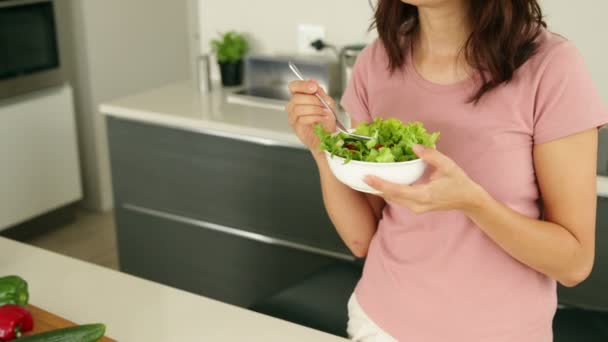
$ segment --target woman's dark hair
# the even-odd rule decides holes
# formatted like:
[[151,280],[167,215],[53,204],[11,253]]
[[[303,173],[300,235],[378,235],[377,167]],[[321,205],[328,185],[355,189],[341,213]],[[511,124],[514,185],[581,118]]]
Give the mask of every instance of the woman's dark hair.
[[[481,74],[481,85],[475,94],[469,99],[473,102],[478,102],[483,95],[499,85],[512,79],[514,72],[531,57],[535,54],[538,48],[537,38],[546,25],[543,19],[542,11],[537,0],[470,0],[470,13],[472,31],[466,42],[463,50],[467,62]],[[400,0],[379,0],[376,10],[372,28],[376,28],[388,55],[389,61],[388,67],[390,71],[394,72],[406,63],[406,52],[419,28],[418,12],[417,7],[404,3]]]

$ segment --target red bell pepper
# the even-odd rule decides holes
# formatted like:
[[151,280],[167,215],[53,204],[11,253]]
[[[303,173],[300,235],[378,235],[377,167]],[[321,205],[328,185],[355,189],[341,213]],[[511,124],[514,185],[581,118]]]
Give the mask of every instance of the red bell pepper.
[[31,313],[21,306],[9,304],[0,307],[0,341],[5,342],[21,337],[21,334],[33,330],[33,319]]

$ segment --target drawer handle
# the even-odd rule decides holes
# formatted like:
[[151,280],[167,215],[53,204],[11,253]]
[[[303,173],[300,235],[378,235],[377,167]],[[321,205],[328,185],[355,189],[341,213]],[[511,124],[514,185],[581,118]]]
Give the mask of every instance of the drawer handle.
[[210,230],[227,234],[267,244],[281,246],[311,253],[319,255],[331,257],[348,261],[356,261],[355,256],[314,247],[281,239],[271,237],[257,233],[250,232],[239,229],[190,218],[182,216],[142,207],[130,204],[123,204],[122,207],[127,210],[139,213],[157,217],[173,221],[192,225]]

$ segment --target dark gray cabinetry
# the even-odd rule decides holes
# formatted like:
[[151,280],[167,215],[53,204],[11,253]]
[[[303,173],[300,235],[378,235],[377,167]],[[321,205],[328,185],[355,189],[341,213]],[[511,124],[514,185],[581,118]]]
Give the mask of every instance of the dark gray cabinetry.
[[289,286],[315,271],[336,261],[327,257],[238,237],[206,229],[202,227],[123,209],[117,212],[117,219],[119,223],[118,238],[120,253],[121,271],[151,280],[233,304],[246,307]]
[[603,310],[608,310],[608,249],[605,247],[608,246],[608,198],[598,198],[597,220],[596,227],[596,251],[594,267],[590,276],[587,280],[576,287],[572,288],[559,287],[559,301],[565,304],[587,308]]
[[604,175],[608,175],[608,126],[600,130],[599,138],[598,161],[598,174]]
[[350,262],[354,259],[335,231],[323,208],[317,172],[309,152],[295,148],[263,145],[217,136],[146,124],[109,117],[107,121],[113,179],[121,270],[129,273],[241,306],[245,306],[288,285],[333,262]]

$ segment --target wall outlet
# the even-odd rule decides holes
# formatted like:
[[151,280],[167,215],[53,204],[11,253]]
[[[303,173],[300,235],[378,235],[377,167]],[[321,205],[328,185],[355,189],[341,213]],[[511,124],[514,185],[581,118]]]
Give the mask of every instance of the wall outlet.
[[301,54],[315,54],[319,52],[312,47],[309,45],[314,41],[320,39],[325,39],[325,27],[320,25],[302,24],[298,26],[298,52]]

